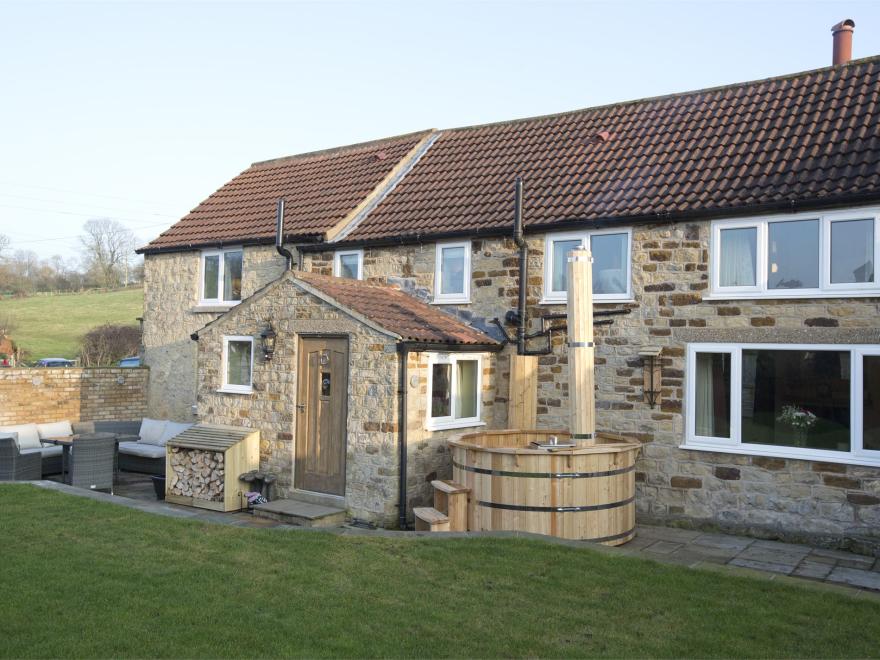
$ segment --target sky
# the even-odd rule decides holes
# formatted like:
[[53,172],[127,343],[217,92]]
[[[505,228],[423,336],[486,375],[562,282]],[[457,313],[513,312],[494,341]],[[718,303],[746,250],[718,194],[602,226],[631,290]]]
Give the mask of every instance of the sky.
[[829,2],[565,2],[512,0],[505,2],[422,1],[302,2],[0,2],[0,233],[12,238],[12,248],[75,260],[82,224],[91,218],[114,217],[134,231],[142,245],[153,238],[252,162],[421,130],[501,121],[780,75],[830,65],[832,25],[845,18],[855,19],[854,58],[880,53],[880,2]]

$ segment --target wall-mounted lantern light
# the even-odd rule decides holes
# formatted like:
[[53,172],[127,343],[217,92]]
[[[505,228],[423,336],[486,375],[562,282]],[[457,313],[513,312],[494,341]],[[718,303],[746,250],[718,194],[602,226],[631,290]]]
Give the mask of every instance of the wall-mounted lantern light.
[[260,335],[263,354],[266,361],[270,361],[275,350],[276,334],[270,322],[267,328]]
[[659,357],[661,353],[661,348],[654,346],[645,346],[639,352],[639,356],[641,356],[643,361],[643,395],[644,399],[653,409],[660,400],[661,388],[661,365]]

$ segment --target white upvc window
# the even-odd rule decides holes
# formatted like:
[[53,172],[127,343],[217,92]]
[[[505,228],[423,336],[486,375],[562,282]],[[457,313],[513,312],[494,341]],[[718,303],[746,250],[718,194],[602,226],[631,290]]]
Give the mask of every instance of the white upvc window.
[[590,249],[593,257],[593,301],[616,302],[632,300],[631,281],[631,241],[632,233],[630,228],[615,229],[571,232],[547,234],[545,240],[544,277],[543,296],[541,302],[545,304],[557,304],[566,302],[568,285],[567,278],[568,267],[567,256],[571,250],[583,245]]
[[684,448],[711,451],[876,466],[880,466],[880,345],[792,344],[690,344],[687,351],[686,427]]
[[428,355],[427,430],[438,430],[477,426],[482,426],[481,415],[482,363],[481,356],[477,354],[459,354],[437,353]]
[[471,241],[467,241],[436,243],[434,287],[435,288],[433,302],[437,304],[470,303],[471,271]]
[[364,253],[362,249],[335,251],[334,258],[333,273],[335,277],[339,277],[359,280],[363,280],[363,259]]
[[227,393],[244,394],[250,394],[253,389],[254,338],[250,336],[223,336],[223,342],[221,368],[222,379],[221,386],[219,391]]
[[752,298],[803,298],[877,295],[880,291],[875,271],[880,253],[880,210],[875,208],[819,213],[800,213],[791,215],[716,221],[712,223],[710,264],[711,268],[711,298],[721,299]]
[[201,252],[200,304],[209,305],[234,305],[242,300],[243,248],[208,249]]

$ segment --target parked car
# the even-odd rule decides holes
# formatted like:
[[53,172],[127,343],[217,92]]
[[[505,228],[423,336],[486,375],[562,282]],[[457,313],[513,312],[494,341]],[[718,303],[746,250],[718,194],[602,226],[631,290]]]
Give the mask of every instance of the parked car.
[[47,368],[60,367],[71,367],[75,366],[74,361],[62,358],[44,358],[39,360],[36,364],[37,367]]
[[133,367],[141,367],[141,358],[138,356],[134,356],[132,357],[127,357],[120,360],[117,365],[119,367],[126,367],[124,368]]

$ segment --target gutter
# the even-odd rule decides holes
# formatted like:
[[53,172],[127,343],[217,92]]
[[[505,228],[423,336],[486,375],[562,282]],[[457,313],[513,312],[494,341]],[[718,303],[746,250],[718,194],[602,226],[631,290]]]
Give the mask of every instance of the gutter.
[[406,379],[408,355],[411,347],[406,343],[398,343],[399,370],[398,381],[398,439],[399,461],[399,483],[398,522],[400,530],[407,530],[407,459],[408,455],[407,438],[407,386]]

